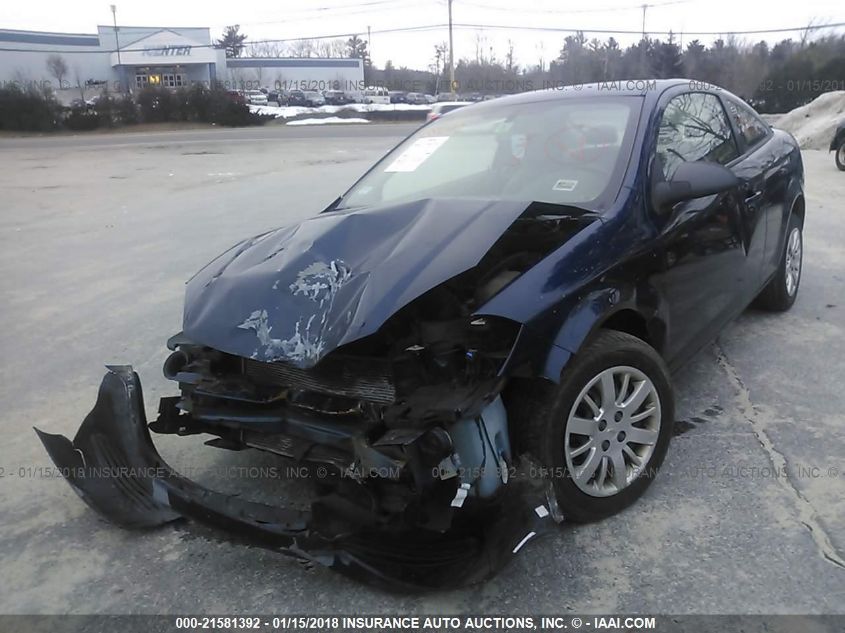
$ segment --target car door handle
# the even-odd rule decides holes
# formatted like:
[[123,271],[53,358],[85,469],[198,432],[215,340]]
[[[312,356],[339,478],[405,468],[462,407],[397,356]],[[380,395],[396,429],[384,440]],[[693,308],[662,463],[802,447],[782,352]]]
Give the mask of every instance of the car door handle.
[[746,191],[746,195],[744,199],[747,204],[752,204],[758,201],[762,197],[763,193],[762,191],[756,191],[750,190],[752,191]]

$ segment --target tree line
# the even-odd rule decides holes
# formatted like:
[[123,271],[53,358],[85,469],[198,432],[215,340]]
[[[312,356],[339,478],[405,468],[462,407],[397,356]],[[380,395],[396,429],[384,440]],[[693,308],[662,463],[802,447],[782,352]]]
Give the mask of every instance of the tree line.
[[[541,58],[534,64],[520,66],[516,63],[513,44],[509,42],[504,54],[497,54],[481,34],[476,35],[474,55],[465,56],[456,61],[454,90],[463,94],[504,94],[556,86],[635,79],[654,79],[682,77],[722,87],[750,102],[762,112],[785,112],[810,101],[823,92],[845,89],[845,35],[830,35],[811,39],[809,28],[796,39],[784,39],[771,46],[765,41],[748,43],[734,36],[718,39],[708,45],[697,39],[683,43],[672,33],[665,40],[647,37],[624,48],[613,36],[604,40],[588,39],[582,31],[566,37],[558,53],[550,60]],[[227,27],[219,43],[230,56],[283,57],[346,57],[363,59],[366,84],[386,85],[390,89],[432,93],[451,92],[448,75],[448,48],[445,42],[436,44],[428,69],[396,68],[389,59],[381,69],[371,63],[366,41],[356,35],[349,39],[246,43],[247,37],[235,27]]]

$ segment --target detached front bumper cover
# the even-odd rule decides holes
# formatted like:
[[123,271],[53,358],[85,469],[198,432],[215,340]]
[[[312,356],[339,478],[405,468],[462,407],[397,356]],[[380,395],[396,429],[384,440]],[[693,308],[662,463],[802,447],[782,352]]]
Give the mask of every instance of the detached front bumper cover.
[[109,366],[99,390],[97,401],[73,440],[35,429],[50,456],[75,491],[91,507],[111,522],[126,528],[153,528],[184,517],[230,531],[237,538],[284,554],[316,562],[356,578],[381,584],[393,589],[427,589],[455,587],[480,582],[494,575],[527,541],[555,525],[544,488],[526,480],[510,482],[499,504],[463,516],[446,534],[421,530],[387,531],[370,527],[340,532],[329,507],[315,501],[309,512],[252,502],[209,490],[179,475],[161,458],[151,440],[144,410],[140,379],[130,366]]

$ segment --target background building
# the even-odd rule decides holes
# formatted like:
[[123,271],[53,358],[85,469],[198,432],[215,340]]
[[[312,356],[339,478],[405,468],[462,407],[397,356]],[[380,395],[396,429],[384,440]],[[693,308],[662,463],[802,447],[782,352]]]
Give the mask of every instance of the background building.
[[[149,85],[178,88],[197,82],[219,82],[229,89],[252,89],[263,88],[314,90],[340,89],[355,92],[363,89],[363,62],[359,59],[291,58],[226,58],[224,50],[214,47],[209,28],[146,27],[112,26],[98,26],[97,34],[74,34],[0,29],[0,83],[7,84],[50,86],[60,94],[77,95],[98,93],[105,89],[116,92],[123,90],[135,91]],[[48,61],[57,56],[62,59],[67,70],[60,80],[50,69]]]

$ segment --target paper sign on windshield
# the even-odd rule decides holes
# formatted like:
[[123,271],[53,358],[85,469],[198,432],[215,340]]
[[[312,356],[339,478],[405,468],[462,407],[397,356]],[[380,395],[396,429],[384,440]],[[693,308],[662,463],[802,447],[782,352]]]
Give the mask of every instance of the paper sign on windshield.
[[448,136],[419,138],[413,143],[384,170],[386,172],[413,172],[439,148],[444,143],[448,140]]

